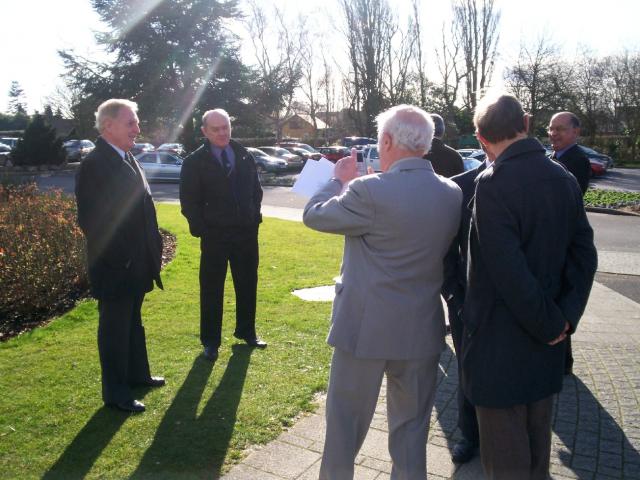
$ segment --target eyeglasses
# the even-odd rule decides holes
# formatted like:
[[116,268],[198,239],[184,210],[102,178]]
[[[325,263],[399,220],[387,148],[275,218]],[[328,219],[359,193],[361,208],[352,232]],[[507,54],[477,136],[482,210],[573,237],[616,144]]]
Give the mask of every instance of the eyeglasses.
[[562,133],[567,131],[570,130],[570,127],[564,126],[558,126],[556,127],[548,127],[547,130],[548,133]]

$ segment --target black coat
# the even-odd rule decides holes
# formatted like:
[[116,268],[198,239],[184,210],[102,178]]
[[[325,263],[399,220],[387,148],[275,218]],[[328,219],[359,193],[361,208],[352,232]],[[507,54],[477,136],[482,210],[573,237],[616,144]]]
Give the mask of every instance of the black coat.
[[591,168],[589,160],[584,151],[576,144],[565,152],[558,158],[555,159],[564,166],[577,180],[583,194],[586,192],[589,186],[589,181],[591,173]]
[[487,167],[484,161],[479,167],[450,178],[462,189],[463,197],[461,209],[461,220],[458,232],[444,260],[444,276],[442,294],[448,305],[452,307],[457,311],[461,308],[464,300],[466,285],[467,259],[468,238],[471,215],[470,202],[474,196],[475,188],[475,179]]
[[553,346],[547,344],[559,336],[568,322],[572,333],[585,309],[597,266],[597,257],[593,236],[582,201],[582,195],[575,178],[559,165],[546,157],[542,146],[536,139],[523,139],[512,144],[500,155],[492,167],[478,176],[469,239],[469,277],[463,312],[465,335],[463,342],[463,386],[465,394],[474,405],[495,408],[502,408],[534,402],[560,391],[563,377],[566,341]]
[[78,210],[78,222],[86,238],[88,269],[92,295],[99,299],[114,299],[134,293],[148,292],[152,289],[154,280],[162,288],[160,276],[162,249],[162,238],[158,230],[156,213],[151,194],[143,172],[135,160],[135,172],[106,141],[98,137],[95,148],[81,164],[76,177],[76,198]]
[[460,174],[464,172],[464,164],[461,156],[456,150],[446,145],[440,138],[433,138],[433,139],[430,151],[423,157],[431,162],[435,173],[448,178]]
[[234,175],[229,179],[219,162],[212,154],[209,140],[186,158],[182,166],[180,184],[180,198],[182,214],[188,219],[191,234],[197,238],[208,232],[217,232],[242,227],[257,226],[262,220],[260,209],[263,194],[257,173],[254,159],[244,147],[232,140],[230,144],[235,154],[235,162]]

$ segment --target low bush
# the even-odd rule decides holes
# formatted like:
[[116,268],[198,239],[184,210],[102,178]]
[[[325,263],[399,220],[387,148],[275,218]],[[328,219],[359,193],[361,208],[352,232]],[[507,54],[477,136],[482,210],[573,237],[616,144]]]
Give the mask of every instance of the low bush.
[[590,188],[585,194],[584,198],[584,202],[586,206],[610,208],[618,208],[640,204],[640,192],[635,192],[619,191],[599,189]]
[[84,238],[76,222],[76,208],[74,200],[58,191],[39,192],[35,184],[21,185],[0,184],[0,338],[6,333],[27,328],[34,322],[39,321],[65,309],[77,298],[87,292],[88,280],[86,275]]

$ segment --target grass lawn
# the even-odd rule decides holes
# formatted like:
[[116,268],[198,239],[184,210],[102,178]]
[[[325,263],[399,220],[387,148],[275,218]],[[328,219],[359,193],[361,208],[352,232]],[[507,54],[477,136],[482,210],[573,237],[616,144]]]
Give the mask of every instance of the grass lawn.
[[276,437],[301,411],[310,410],[313,394],[326,388],[330,351],[325,342],[331,306],[328,302],[304,302],[291,294],[292,289],[329,284],[338,272],[343,242],[341,238],[311,231],[299,223],[266,218],[260,232],[261,263],[259,273],[257,331],[270,344],[266,350],[252,350],[232,338],[235,319],[235,301],[229,274],[225,298],[223,337],[219,360],[213,365],[200,357],[199,333],[198,240],[191,237],[178,206],[162,204],[158,206],[160,224],[178,237],[176,257],[163,272],[164,292],[157,289],[147,295],[142,311],[152,374],[165,376],[168,383],[164,388],[136,392],[148,408],[144,414],[131,415],[103,407],[100,392],[100,372],[96,340],[97,312],[95,301],[85,301],[47,326],[0,344],[0,478],[181,478],[216,478],[241,456],[243,449],[251,444],[264,443]]

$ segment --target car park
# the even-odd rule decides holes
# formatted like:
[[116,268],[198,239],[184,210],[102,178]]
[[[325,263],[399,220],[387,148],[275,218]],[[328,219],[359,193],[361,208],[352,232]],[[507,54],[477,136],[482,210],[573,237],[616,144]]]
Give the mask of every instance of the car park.
[[318,151],[326,158],[331,161],[335,163],[342,158],[349,155],[350,153],[349,149],[338,145],[339,146],[334,146],[318,147]]
[[274,173],[284,172],[288,170],[289,166],[286,160],[272,156],[257,148],[246,148],[253,157],[255,162],[257,171],[261,173],[267,172]]
[[186,151],[183,145],[179,143],[164,143],[157,148],[157,151],[161,151],[168,152],[172,153],[181,157],[185,155]]
[[283,148],[275,146],[259,146],[258,149],[271,156],[282,159],[287,161],[288,166],[288,170],[299,171],[303,168],[304,164],[303,158],[295,154],[294,154]]
[[174,154],[169,152],[154,151],[145,153],[138,154],[135,158],[139,162],[145,173],[147,180],[152,181],[179,181],[183,160],[180,156]]
[[130,152],[132,155],[136,156],[142,153],[152,152],[155,151],[155,147],[150,143],[134,143],[134,145]]
[[84,159],[95,147],[95,145],[92,141],[85,139],[81,140],[73,139],[67,141],[63,143],[63,148],[65,149],[67,162],[78,162]]

